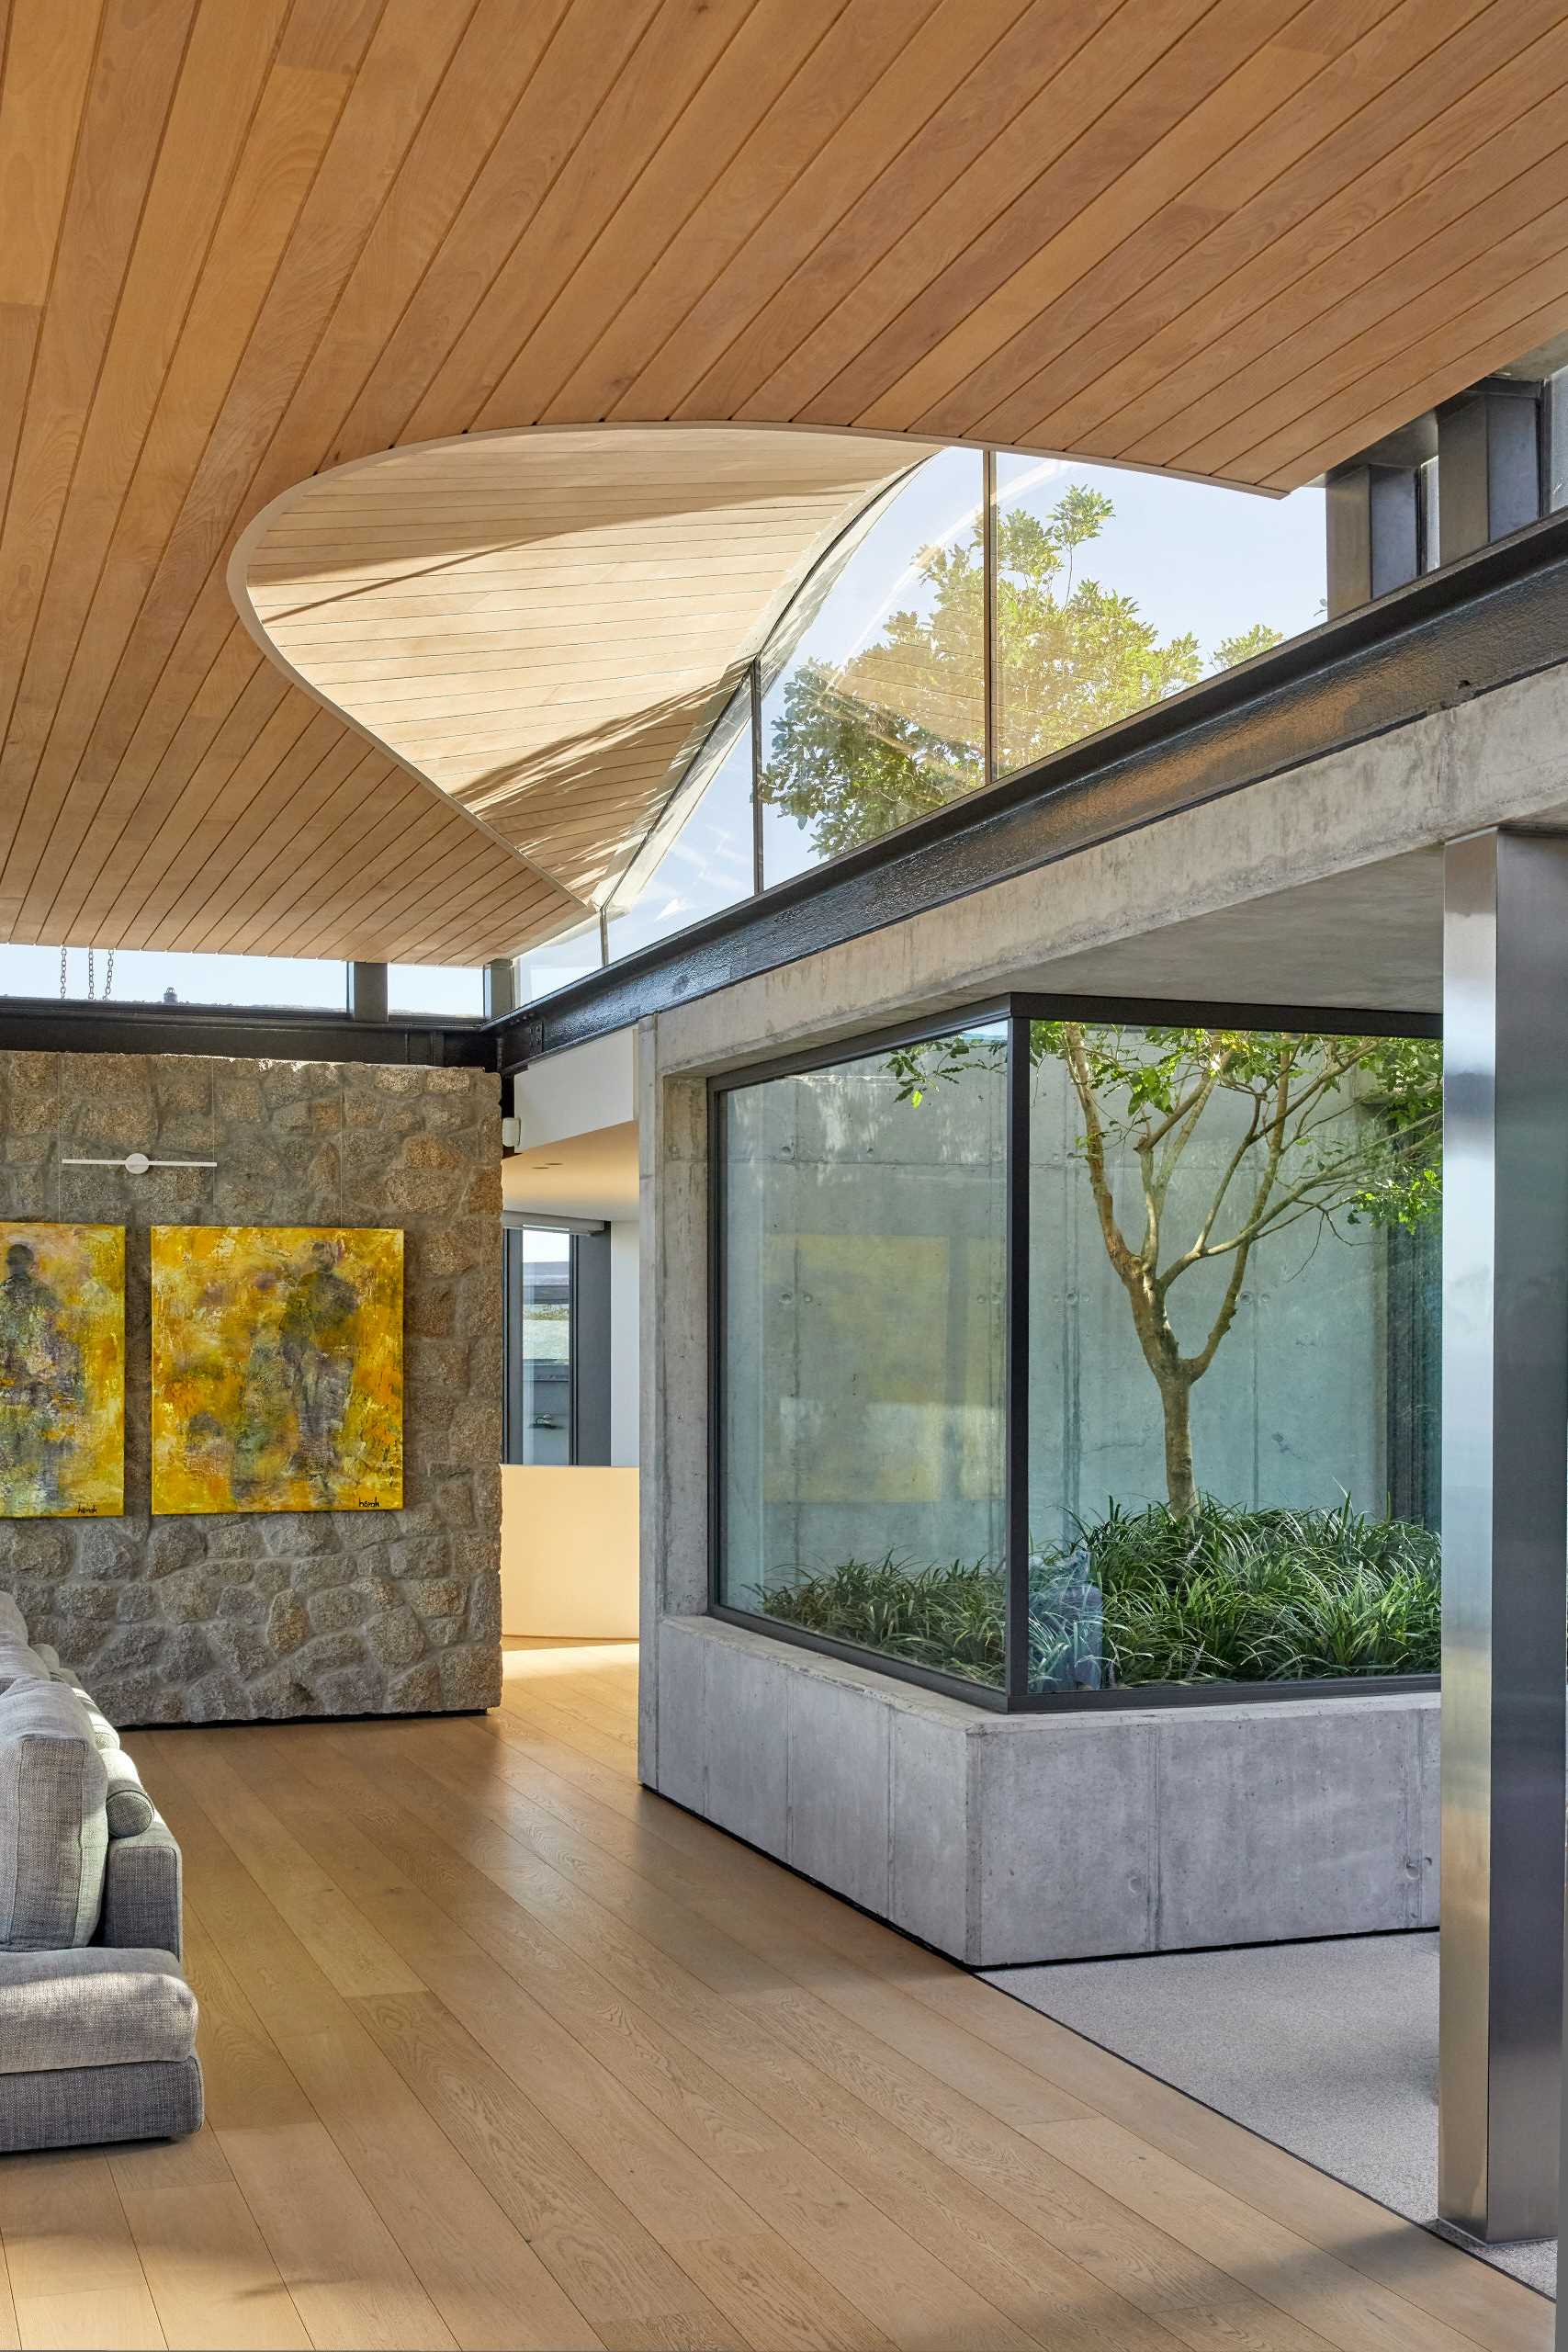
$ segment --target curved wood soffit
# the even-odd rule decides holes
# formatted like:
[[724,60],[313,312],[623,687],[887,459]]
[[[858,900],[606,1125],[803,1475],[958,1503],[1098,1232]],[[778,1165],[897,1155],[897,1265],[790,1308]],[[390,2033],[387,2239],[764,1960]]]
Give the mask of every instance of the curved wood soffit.
[[229,573],[241,616],[272,659],[320,702],[484,826],[550,886],[532,919],[531,941],[559,933],[604,902],[657,829],[661,843],[672,836],[682,782],[744,673],[805,581],[889,486],[934,450],[929,442],[786,429],[651,425],[508,431],[390,450],[308,481],[269,503],[241,537]]

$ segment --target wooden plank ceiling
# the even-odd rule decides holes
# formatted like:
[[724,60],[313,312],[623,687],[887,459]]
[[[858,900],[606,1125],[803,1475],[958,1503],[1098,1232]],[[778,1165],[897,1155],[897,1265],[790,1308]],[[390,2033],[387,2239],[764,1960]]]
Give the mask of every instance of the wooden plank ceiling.
[[744,659],[768,637],[793,587],[846,533],[874,494],[931,452],[927,444],[867,435],[663,425],[522,430],[395,450],[311,480],[265,510],[242,541],[229,576],[237,605],[304,684],[571,893],[570,917],[607,896],[644,841],[741,679]]
[[[1079,453],[1285,490],[1568,325],[1568,0],[10,0],[0,109],[0,938],[469,962],[557,930],[618,852],[626,809],[594,841],[493,830],[292,683],[237,616],[225,577],[239,537],[266,505],[315,473],[404,445],[542,424],[795,424]],[[610,628],[584,644],[585,662],[626,644]]]

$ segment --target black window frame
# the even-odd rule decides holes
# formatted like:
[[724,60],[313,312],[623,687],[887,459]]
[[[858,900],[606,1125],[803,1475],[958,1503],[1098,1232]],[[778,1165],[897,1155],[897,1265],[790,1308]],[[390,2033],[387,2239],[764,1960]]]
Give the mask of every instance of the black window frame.
[[[1438,1675],[1341,1677],[1282,1681],[1145,1684],[1069,1691],[1031,1690],[1028,1656],[1029,1079],[1029,1023],[1043,1020],[1133,1025],[1159,1024],[1441,1039],[1442,1023],[1436,1014],[1370,1009],[1006,992],[911,1022],[834,1038],[830,1043],[712,1074],[706,1080],[708,1159],[708,1614],[781,1643],[818,1652],[995,1713],[1047,1714],[1156,1710],[1324,1698],[1383,1697],[1437,1691]],[[753,1086],[950,1035],[958,1028],[1007,1024],[1004,1386],[1004,1434],[1007,1606],[1002,1682],[989,1686],[793,1626],[723,1600],[725,1472],[726,1201],[724,1125],[728,1096]]]

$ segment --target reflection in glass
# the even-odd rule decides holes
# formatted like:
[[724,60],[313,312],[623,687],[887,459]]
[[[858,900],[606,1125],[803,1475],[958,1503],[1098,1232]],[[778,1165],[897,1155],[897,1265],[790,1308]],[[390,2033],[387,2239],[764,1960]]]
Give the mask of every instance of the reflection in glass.
[[596,914],[573,929],[525,952],[516,962],[517,1002],[522,1005],[543,998],[601,968],[601,942],[599,922]]
[[1221,487],[1070,461],[999,456],[996,462],[996,763],[998,775],[1010,773],[1315,624],[1325,610],[1326,546],[1322,491],[1304,489],[1281,502]]
[[566,1234],[529,1227],[522,1234],[522,1462],[538,1465],[567,1465],[571,1459],[571,1238]]
[[1440,1195],[1440,1047],[1427,1041],[1034,1022],[1031,1024],[1030,1374],[1031,1684],[1037,1689],[1190,1680],[1314,1679],[1338,1675],[1437,1671],[1438,1632],[1436,1372],[1438,1297],[1431,1256]]
[[1005,1535],[1003,1409],[1005,1088],[998,1031],[971,1030],[942,1041],[951,1078],[914,1105],[908,1064],[887,1053],[738,1090],[721,1097],[724,1198],[723,1600],[732,1605],[972,1681],[998,1684],[1003,1670],[999,1572]]
[[608,913],[608,954],[611,961],[674,933],[750,895],[753,888],[750,682],[731,699],[688,785],[683,786],[668,831],[656,826],[652,848],[658,861],[648,879],[639,885],[618,887]]
[[982,460],[977,451],[953,448],[927,461],[844,547],[836,573],[828,566],[813,583],[814,613],[799,636],[798,612],[763,665],[762,775],[764,882],[773,885],[978,787],[984,781],[984,679],[981,523]]

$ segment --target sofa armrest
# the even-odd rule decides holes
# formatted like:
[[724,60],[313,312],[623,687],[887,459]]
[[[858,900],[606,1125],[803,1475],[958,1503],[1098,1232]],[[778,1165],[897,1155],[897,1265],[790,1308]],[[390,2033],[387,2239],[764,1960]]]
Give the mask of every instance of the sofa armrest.
[[123,1949],[150,1949],[171,1953],[177,1960],[183,1957],[181,1902],[181,1855],[179,1846],[160,1816],[155,1815],[150,1827],[137,1834],[107,1840],[102,1908],[96,1940],[100,1945]]

